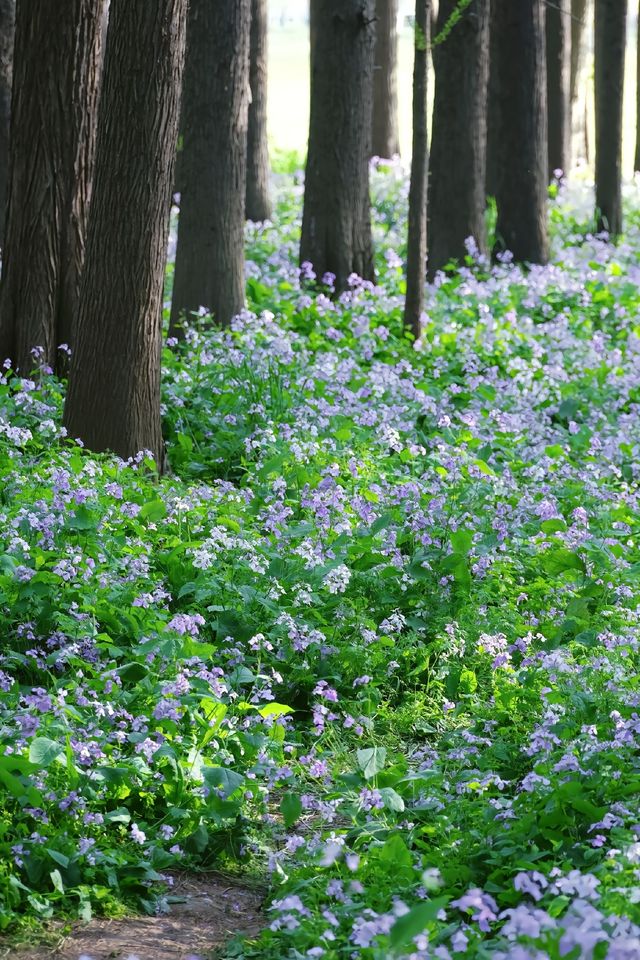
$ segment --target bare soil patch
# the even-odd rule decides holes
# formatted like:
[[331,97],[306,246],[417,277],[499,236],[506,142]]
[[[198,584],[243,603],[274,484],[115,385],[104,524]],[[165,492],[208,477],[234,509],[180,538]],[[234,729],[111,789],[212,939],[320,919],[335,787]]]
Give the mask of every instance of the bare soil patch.
[[[0,958],[20,960],[145,960],[208,960],[214,950],[220,947],[235,935],[256,936],[265,923],[261,910],[262,896],[258,891],[246,888],[218,876],[179,876],[168,894],[177,901],[170,903],[169,913],[154,917],[138,916],[115,920],[96,919],[86,923],[77,922],[69,935],[59,937],[55,946],[21,948],[0,946]],[[55,941],[55,929],[51,936]]]

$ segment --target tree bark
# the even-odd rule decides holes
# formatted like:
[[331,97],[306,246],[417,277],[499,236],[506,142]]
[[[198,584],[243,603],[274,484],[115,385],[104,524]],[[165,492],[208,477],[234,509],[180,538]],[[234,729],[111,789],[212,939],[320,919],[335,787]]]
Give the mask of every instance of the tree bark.
[[183,320],[203,306],[223,326],[243,309],[245,303],[244,238],[249,80],[250,0],[190,0],[183,108],[182,188],[171,316],[171,333],[181,336]]
[[498,212],[496,228],[496,254],[502,250],[510,251],[517,262],[545,263],[548,257],[547,216],[548,159],[544,7],[543,0],[494,0],[496,13],[493,23],[496,30],[496,90],[499,96],[498,141],[501,145],[502,161],[499,166],[496,193]]
[[168,214],[173,175],[185,41],[187,0],[157,0],[153,3],[111,0],[103,88],[99,111],[96,171],[79,308],[77,342],[73,355],[64,418],[68,434],[95,451],[112,451],[124,458],[149,449],[160,467],[163,460],[160,406],[161,305],[168,233]]
[[15,0],[0,0],[0,248],[4,248],[5,221],[8,178],[11,92],[13,65],[13,54],[15,23]]
[[420,335],[424,303],[425,273],[427,250],[427,190],[428,168],[427,99],[428,65],[428,41],[430,21],[430,0],[416,0],[415,19],[413,90],[412,117],[413,125],[411,171],[409,195],[406,292],[404,314],[404,323],[417,340]]
[[599,230],[606,231],[614,237],[622,232],[621,172],[624,68],[626,37],[626,16],[627,4],[617,0],[595,0],[595,115],[596,137],[595,179],[596,185],[596,212]]
[[490,0],[489,70],[487,104],[487,138],[486,161],[486,197],[495,197],[497,192],[498,173],[502,159],[502,149],[499,139],[500,111],[501,97],[498,82],[498,54],[499,26],[496,21],[499,12],[498,7],[500,0]]
[[[463,260],[467,251],[465,242],[470,236],[475,240],[480,251],[486,252],[485,208],[487,118],[487,88],[489,68],[489,0],[472,0],[443,40],[434,44],[435,91],[429,172],[428,235],[429,254],[428,267],[430,280],[451,260]],[[437,34],[442,32],[459,5],[458,0],[440,0],[437,28]]]
[[571,55],[571,0],[555,0],[553,5],[546,5],[545,18],[547,61],[548,144],[548,166],[550,175],[558,169],[567,175],[570,165],[570,77]]
[[55,368],[58,360],[57,346],[73,340],[73,324],[77,309],[80,274],[84,257],[85,235],[95,151],[95,120],[100,78],[103,0],[44,0],[38,4],[18,0],[16,11],[15,47],[11,118],[8,197],[0,306],[0,356],[11,358],[16,368],[27,374],[35,366],[33,349],[37,349],[38,361]]
[[300,256],[301,262],[311,262],[319,278],[328,272],[335,275],[336,292],[344,290],[352,273],[371,281],[374,275],[373,252],[371,231],[368,165],[371,152],[371,129],[375,27],[375,0],[311,0],[311,25],[312,37],[310,124]]
[[373,105],[372,155],[388,159],[399,152],[397,73],[398,46],[397,33],[398,0],[377,0],[376,5]]
[[571,48],[570,65],[570,100],[572,105],[576,101],[578,86],[578,80],[583,58],[583,49],[586,20],[587,0],[571,0],[571,39],[570,44]]
[[246,210],[246,217],[253,221],[264,221],[271,217],[271,203],[269,187],[270,163],[269,158],[267,128],[267,85],[268,69],[267,65],[268,21],[267,0],[252,0],[251,8],[250,57],[250,82],[251,100],[249,105],[248,124]]

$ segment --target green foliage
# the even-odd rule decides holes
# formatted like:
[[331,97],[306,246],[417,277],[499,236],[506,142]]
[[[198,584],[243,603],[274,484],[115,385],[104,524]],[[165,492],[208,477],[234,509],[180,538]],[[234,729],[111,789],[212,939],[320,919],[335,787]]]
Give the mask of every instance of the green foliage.
[[492,957],[519,947],[546,957],[570,956],[586,914],[599,952],[637,937],[638,710],[639,427],[637,215],[629,238],[615,249],[581,230],[587,205],[559,188],[551,207],[555,261],[527,274],[507,262],[492,267],[476,252],[428,288],[424,334],[417,350],[401,328],[406,184],[395,164],[372,176],[379,282],[354,285],[334,299],[328,280],[297,271],[300,187],[285,179],[274,224],[247,227],[250,312],[224,331],[195,327],[180,348],[164,350],[163,413],[171,472],[159,479],[143,454],[132,464],[90,455],[61,435],[62,385],[46,373],[31,383],[7,373],[0,382],[0,614],[3,642],[0,676],[0,925],[4,930],[50,917],[121,913],[124,905],[162,909],[170,870],[248,869],[270,879],[268,921],[258,942],[231,945],[227,955],[246,958],[438,956]]

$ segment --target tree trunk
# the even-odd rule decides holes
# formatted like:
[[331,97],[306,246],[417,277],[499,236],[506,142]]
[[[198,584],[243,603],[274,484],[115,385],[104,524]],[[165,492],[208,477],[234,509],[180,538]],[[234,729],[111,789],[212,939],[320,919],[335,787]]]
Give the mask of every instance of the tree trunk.
[[496,252],[507,249],[518,262],[545,263],[548,258],[547,209],[548,166],[544,7],[543,0],[495,0],[496,14],[493,23],[496,29],[496,89],[500,95],[498,136],[503,158],[499,168],[496,195],[498,214],[496,228]]
[[570,165],[570,122],[571,0],[555,0],[553,5],[547,4],[545,12],[546,26],[547,79],[548,127],[548,166],[550,175],[558,169],[567,175]]
[[586,20],[587,0],[571,0],[571,30],[570,81],[570,100],[572,105],[577,98],[578,82],[583,56],[583,49]]
[[13,64],[13,54],[15,23],[15,0],[0,0],[0,248],[4,247],[5,220],[8,178],[11,93]]
[[250,81],[251,101],[249,106],[248,119],[246,217],[253,221],[264,221],[271,217],[271,201],[269,193],[269,182],[270,168],[267,131],[267,59],[268,21],[267,0],[252,0],[251,8],[250,57]]
[[372,155],[388,159],[399,152],[397,73],[398,46],[397,33],[398,0],[376,0],[376,10],[373,103]]
[[596,185],[596,212],[599,230],[606,231],[614,237],[622,232],[621,171],[624,68],[626,37],[626,14],[627,4],[617,0],[596,0],[595,7],[595,115],[596,137],[595,179]]
[[411,173],[409,195],[406,292],[404,315],[404,323],[416,339],[420,336],[424,301],[425,273],[427,250],[427,188],[428,166],[427,100],[428,60],[428,42],[430,19],[430,0],[416,0],[415,19],[413,90],[412,119],[413,125]]
[[636,141],[634,163],[634,172],[640,171],[640,3],[639,5],[637,34],[636,65]]
[[352,273],[371,281],[374,275],[373,252],[371,232],[368,163],[370,158],[375,26],[375,0],[311,0],[311,25],[312,37],[310,124],[300,256],[301,262],[311,262],[319,278],[327,272],[334,274],[336,291],[344,290]]
[[15,48],[11,119],[8,197],[0,306],[0,356],[11,357],[16,367],[26,374],[34,367],[34,347],[39,361],[56,367],[58,345],[72,340],[78,297],[95,150],[95,121],[100,77],[103,0],[43,0],[39,4],[18,0],[16,11]]
[[437,31],[444,38],[432,47],[435,72],[435,92],[429,172],[428,225],[429,260],[428,265],[430,279],[451,260],[463,260],[467,251],[465,241],[472,236],[481,252],[486,250],[485,210],[487,89],[489,66],[489,0],[473,0],[446,34],[442,33],[459,5],[458,0],[440,0]]
[[499,0],[490,0],[489,74],[488,83],[487,110],[486,186],[486,197],[495,197],[497,192],[498,172],[503,159],[499,135],[501,95],[498,85],[498,53],[497,48],[499,37],[499,27],[496,23]]
[[92,451],[112,451],[124,458],[149,449],[161,467],[163,458],[160,406],[161,305],[168,233],[168,212],[172,185],[185,40],[187,0],[157,0],[153,3],[111,0],[103,87],[98,122],[97,161],[78,316],[77,344],[73,354],[64,420],[70,438],[80,438]]
[[244,238],[249,80],[250,0],[191,0],[189,12],[183,112],[182,188],[171,316],[171,332],[181,336],[183,320],[203,306],[223,326],[243,309],[245,303]]

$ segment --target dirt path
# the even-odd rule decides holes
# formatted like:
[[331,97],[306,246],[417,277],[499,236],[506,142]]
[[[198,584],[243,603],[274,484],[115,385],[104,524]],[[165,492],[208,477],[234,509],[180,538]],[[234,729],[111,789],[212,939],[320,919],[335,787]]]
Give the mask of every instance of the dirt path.
[[170,903],[170,913],[156,917],[136,917],[119,920],[94,920],[87,924],[76,923],[72,932],[53,947],[25,948],[0,946],[0,959],[23,960],[208,960],[213,950],[220,947],[235,934],[256,935],[264,925],[264,918],[261,914],[261,896],[258,892],[239,886],[221,877],[178,877],[168,894],[180,901]]

